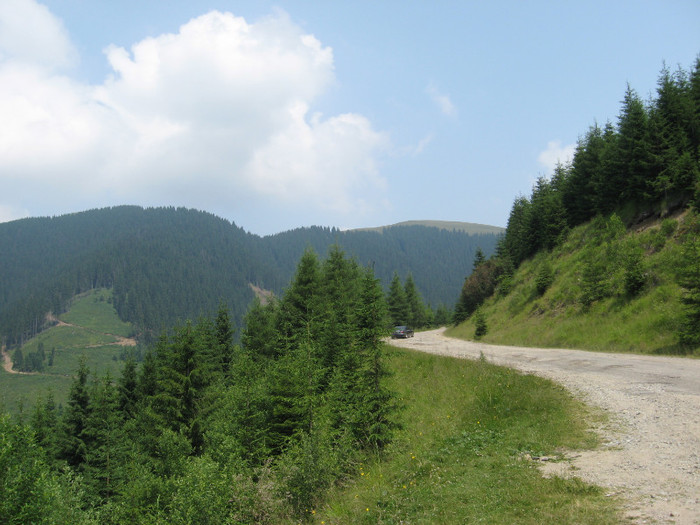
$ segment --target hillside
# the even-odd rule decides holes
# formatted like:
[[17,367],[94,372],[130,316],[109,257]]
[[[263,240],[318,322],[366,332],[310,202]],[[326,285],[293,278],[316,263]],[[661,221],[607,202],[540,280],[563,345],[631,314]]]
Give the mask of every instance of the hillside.
[[[654,354],[692,353],[692,349],[679,344],[679,335],[684,321],[683,290],[679,283],[680,277],[692,264],[686,252],[689,243],[697,242],[700,231],[700,221],[694,211],[685,211],[674,216],[626,229],[618,217],[600,218],[574,228],[563,242],[551,250],[543,251],[522,263],[512,276],[502,278],[494,294],[479,309],[487,330],[482,341],[498,344],[586,349],[600,351],[631,352]],[[466,322],[448,331],[449,335],[467,338],[474,338],[478,315],[473,315]]]
[[469,234],[461,231],[418,225],[385,228],[382,233],[367,231],[348,231],[320,227],[302,228],[266,237],[256,236],[225,220],[204,212],[183,209],[122,206],[47,218],[31,218],[0,224],[0,333],[7,346],[23,343],[46,327],[46,313],[63,313],[74,296],[96,288],[113,289],[114,306],[121,320],[132,324],[138,333],[151,337],[180,320],[211,314],[223,302],[228,304],[235,326],[241,326],[244,315],[255,296],[252,285],[279,295],[288,285],[303,251],[310,247],[323,257],[335,243],[362,265],[372,265],[385,288],[396,271],[403,279],[410,272],[425,301],[436,307],[441,304],[453,305],[462,282],[471,270],[474,253],[479,248],[488,255],[494,252],[498,237],[492,233]]
[[[73,376],[83,361],[97,378],[109,374],[113,379],[120,376],[125,359],[130,355],[139,356],[142,351],[131,337],[132,327],[118,319],[112,303],[112,295],[110,291],[102,289],[88,292],[77,297],[71,303],[67,312],[50,320],[51,326],[22,347],[3,354],[4,370],[0,371],[0,406],[11,412],[16,412],[21,404],[27,410],[50,391],[57,405],[65,403]],[[18,366],[12,369],[13,359]]]

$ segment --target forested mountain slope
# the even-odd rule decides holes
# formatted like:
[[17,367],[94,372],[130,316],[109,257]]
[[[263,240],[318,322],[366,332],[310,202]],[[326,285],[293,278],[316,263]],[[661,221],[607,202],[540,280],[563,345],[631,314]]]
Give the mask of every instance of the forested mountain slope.
[[455,316],[457,322],[470,318],[479,335],[496,342],[655,352],[690,353],[700,348],[700,191],[700,57],[690,71],[663,69],[659,76],[656,98],[644,103],[631,87],[627,87],[616,125],[594,126],[580,139],[571,163],[558,166],[551,178],[539,177],[529,198],[520,195],[515,200],[496,256],[478,266],[463,286]]
[[376,273],[386,287],[395,271],[403,278],[410,272],[425,300],[433,304],[454,304],[458,288],[470,271],[474,252],[480,247],[485,254],[492,254],[498,238],[492,234],[475,235],[423,226],[390,227],[381,232],[348,232],[322,227],[302,228],[264,238],[248,233],[228,221],[201,211],[170,208],[145,209],[133,206],[122,206],[47,218],[31,218],[0,224],[0,328],[5,344],[13,345],[41,331],[47,312],[61,313],[75,294],[99,287],[113,288],[115,306],[121,319],[132,323],[139,332],[154,334],[178,321],[213,313],[222,302],[227,304],[238,327],[254,296],[250,284],[280,294],[290,281],[297,261],[308,246],[324,257],[332,244],[338,244],[362,265],[373,265]]

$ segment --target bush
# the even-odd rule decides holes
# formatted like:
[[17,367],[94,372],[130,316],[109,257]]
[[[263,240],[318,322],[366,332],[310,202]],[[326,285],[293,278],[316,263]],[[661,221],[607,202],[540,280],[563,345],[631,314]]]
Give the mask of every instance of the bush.
[[550,286],[554,280],[554,276],[551,264],[546,260],[540,267],[537,274],[536,279],[536,290],[538,295],[542,296]]
[[646,282],[646,275],[644,269],[642,247],[636,243],[630,243],[626,248],[624,258],[624,289],[626,294],[630,296],[634,296],[642,290]]
[[475,320],[475,339],[479,339],[487,333],[488,329],[485,316],[482,310],[478,309],[474,314]]

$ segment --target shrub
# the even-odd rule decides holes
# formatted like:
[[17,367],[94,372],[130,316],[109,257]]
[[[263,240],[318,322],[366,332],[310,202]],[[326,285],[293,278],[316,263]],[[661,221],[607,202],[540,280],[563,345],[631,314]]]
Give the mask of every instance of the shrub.
[[485,316],[482,310],[478,309],[474,314],[475,318],[475,339],[479,339],[487,333],[488,329]]
[[554,276],[551,264],[546,260],[540,267],[537,274],[536,279],[536,290],[538,295],[543,295],[553,282]]

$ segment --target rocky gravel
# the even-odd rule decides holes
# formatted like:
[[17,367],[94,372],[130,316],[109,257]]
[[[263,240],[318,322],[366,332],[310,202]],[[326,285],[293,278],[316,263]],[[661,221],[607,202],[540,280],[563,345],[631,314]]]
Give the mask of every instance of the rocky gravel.
[[482,353],[489,362],[545,377],[562,384],[578,397],[590,405],[604,410],[609,416],[605,424],[597,429],[604,444],[596,450],[571,452],[563,461],[541,462],[546,475],[575,476],[605,488],[608,495],[619,497],[625,504],[625,523],[651,523],[700,524],[700,360],[673,357],[602,353],[575,350],[547,349],[490,345],[445,337],[444,329],[415,333],[415,338],[390,341],[394,345],[420,351],[461,358],[479,358]]

